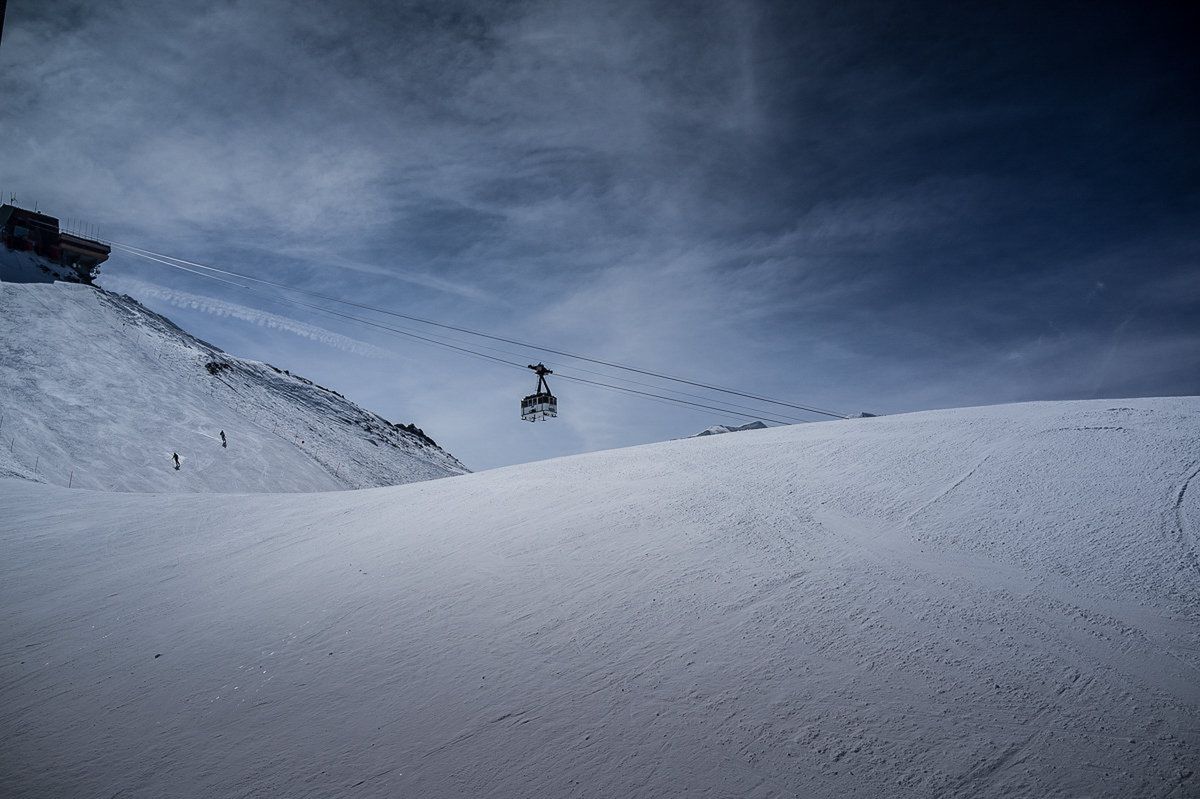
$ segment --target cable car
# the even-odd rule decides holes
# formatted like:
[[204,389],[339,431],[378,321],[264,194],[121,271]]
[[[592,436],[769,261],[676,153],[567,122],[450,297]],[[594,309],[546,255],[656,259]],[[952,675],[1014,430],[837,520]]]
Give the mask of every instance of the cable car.
[[521,402],[521,419],[530,422],[552,418],[557,416],[557,400],[550,392],[545,376],[554,373],[540,362],[540,364],[527,366],[538,375],[538,382],[535,393],[524,397]]

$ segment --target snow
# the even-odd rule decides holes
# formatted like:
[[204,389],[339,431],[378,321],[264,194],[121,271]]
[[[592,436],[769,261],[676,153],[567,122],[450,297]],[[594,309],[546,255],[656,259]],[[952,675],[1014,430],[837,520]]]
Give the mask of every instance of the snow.
[[79,282],[79,277],[75,269],[59,265],[53,261],[41,257],[30,251],[18,251],[0,247],[0,280],[15,283],[51,283],[55,281]]
[[387,488],[293,495],[118,494],[0,480],[0,595],[7,619],[0,631],[0,796],[464,796],[915,797],[1196,796],[1200,706],[1200,480],[1200,398],[1026,404],[840,421],[674,441]]
[[[0,328],[0,474],[78,488],[142,492],[297,492],[391,485],[464,473],[467,468],[428,440],[363,409],[334,392],[266,364],[239,359],[193,337],[130,298],[74,282],[29,282],[43,276],[33,255],[0,249]],[[171,456],[177,451],[183,464],[176,472]],[[227,434],[228,448],[221,448],[220,431]]]

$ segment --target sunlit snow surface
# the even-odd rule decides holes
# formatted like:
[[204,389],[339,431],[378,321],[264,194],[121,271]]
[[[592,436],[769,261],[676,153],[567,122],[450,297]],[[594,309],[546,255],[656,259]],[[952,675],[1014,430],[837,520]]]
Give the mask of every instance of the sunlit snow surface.
[[1200,400],[1189,398],[1030,404],[785,427],[611,451],[390,488],[293,495],[118,495],[11,480],[0,482],[0,686],[0,795],[137,797],[898,796],[1196,796],[1200,706],[1200,479]]
[[[313,491],[398,484],[464,473],[466,467],[439,448],[311,382],[268,365],[233,357],[191,336],[129,298],[77,283],[0,283],[0,476],[18,476],[58,485],[117,491],[198,492]],[[40,275],[34,256],[0,249],[0,279]],[[181,469],[174,469],[173,453],[181,455]],[[220,432],[226,432],[228,447],[221,447]]]

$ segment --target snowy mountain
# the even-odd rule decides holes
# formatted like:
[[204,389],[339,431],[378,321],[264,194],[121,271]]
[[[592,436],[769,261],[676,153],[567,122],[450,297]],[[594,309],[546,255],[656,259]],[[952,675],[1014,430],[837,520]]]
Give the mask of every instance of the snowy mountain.
[[0,482],[0,652],[0,796],[244,796],[1181,797],[1198,795],[1200,736],[1200,398],[1026,404],[849,420],[690,439],[529,464],[444,480],[355,492],[243,496],[121,495],[9,480]]
[[[67,486],[118,491],[195,492],[313,491],[390,485],[465,473],[466,468],[414,425],[396,425],[363,409],[333,391],[266,364],[239,359],[193,337],[130,298],[78,283],[29,281],[46,278],[39,258],[0,247],[0,279],[23,282],[0,282],[0,440],[0,474]],[[180,469],[174,469],[173,453],[181,457]]]
[[751,430],[766,429],[767,425],[759,420],[738,426],[718,425],[712,426],[690,437],[694,438],[733,432],[739,432]]

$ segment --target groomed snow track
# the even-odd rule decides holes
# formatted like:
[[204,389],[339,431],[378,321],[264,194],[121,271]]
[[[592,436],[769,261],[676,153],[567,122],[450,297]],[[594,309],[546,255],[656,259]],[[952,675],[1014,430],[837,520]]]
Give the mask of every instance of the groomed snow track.
[[1196,796],[1200,708],[1200,581],[1195,568],[1197,490],[1185,488],[1200,449],[1200,399],[1186,398],[1034,404],[938,412],[770,429],[613,451],[392,488],[296,495],[121,495],[0,481],[0,593],[6,618],[0,637],[0,796],[287,796],[904,797]]

